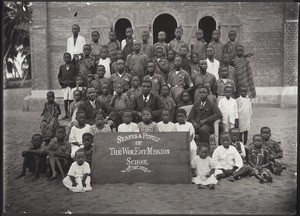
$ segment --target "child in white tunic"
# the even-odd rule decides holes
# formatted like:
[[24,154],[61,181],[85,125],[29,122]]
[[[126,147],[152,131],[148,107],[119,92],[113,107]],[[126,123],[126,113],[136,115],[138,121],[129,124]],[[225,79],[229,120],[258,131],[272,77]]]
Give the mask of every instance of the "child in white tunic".
[[192,182],[198,185],[198,189],[205,188],[202,186],[208,186],[209,189],[213,189],[216,187],[213,185],[217,184],[218,180],[215,178],[214,174],[216,165],[212,158],[208,156],[209,152],[209,144],[205,143],[204,143],[200,145],[199,150],[199,155],[198,155],[193,159],[191,164],[193,177]]
[[230,86],[226,86],[224,89],[226,96],[219,101],[218,106],[221,112],[223,117],[222,119],[222,123],[224,131],[225,132],[229,132],[230,127],[231,128],[234,128],[238,123],[238,117],[237,104],[236,100],[231,97],[232,91],[232,87]]
[[250,129],[250,124],[252,112],[252,107],[250,98],[248,98],[247,93],[247,86],[243,86],[240,88],[240,92],[241,96],[236,99],[237,103],[238,114],[239,118],[239,126],[240,138],[241,140],[243,135],[244,137],[244,143],[246,146],[248,137],[248,132]]
[[133,114],[131,110],[125,110],[123,113],[123,122],[125,123],[120,124],[118,127],[118,132],[139,132],[139,129],[137,124],[132,122],[133,116]]
[[195,136],[195,130],[192,124],[192,123],[186,121],[187,116],[186,115],[186,111],[183,109],[178,109],[175,114],[176,118],[178,122],[175,124],[177,132],[184,132],[188,131],[190,135],[190,148],[191,162],[193,159],[197,154],[197,146],[194,140]]
[[170,110],[166,108],[162,110],[162,118],[163,120],[157,123],[158,131],[161,132],[174,132],[176,131],[176,127],[174,123],[170,121]]
[[101,57],[99,60],[98,66],[99,65],[103,65],[105,68],[105,72],[104,77],[106,78],[110,78],[111,74],[111,69],[110,71],[111,65],[111,61],[109,57],[107,57],[109,52],[108,52],[107,48],[101,48],[101,49],[100,53]]
[[68,172],[67,176],[63,179],[63,183],[70,191],[75,192],[83,192],[87,191],[92,190],[91,186],[90,185],[90,172],[91,172],[89,164],[85,161],[85,154],[83,149],[80,149],[76,151],[75,156],[75,162],[73,162]]

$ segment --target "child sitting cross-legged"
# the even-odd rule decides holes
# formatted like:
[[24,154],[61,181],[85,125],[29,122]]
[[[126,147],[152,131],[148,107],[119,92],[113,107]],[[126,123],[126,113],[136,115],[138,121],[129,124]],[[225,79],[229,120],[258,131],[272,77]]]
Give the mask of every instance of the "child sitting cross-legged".
[[199,150],[198,155],[195,156],[191,163],[192,169],[192,173],[193,179],[192,177],[192,182],[198,185],[198,189],[206,188],[207,187],[210,189],[214,189],[218,181],[215,177],[214,174],[216,165],[212,158],[208,156],[210,147],[209,148],[209,144],[205,143],[201,143],[200,147],[199,145]]
[[45,158],[46,160],[46,155],[44,147],[42,146],[43,140],[43,139],[42,135],[38,134],[34,134],[32,137],[31,142],[32,146],[29,149],[22,152],[22,156],[24,157],[22,169],[22,170],[21,174],[16,178],[20,178],[24,176],[25,176],[27,167],[30,171],[34,172],[34,178],[37,179],[39,178],[39,174],[44,164],[44,168],[46,167]]
[[170,116],[171,112],[168,108],[166,108],[162,110],[162,121],[161,121],[157,123],[158,131],[161,132],[174,132],[176,131],[176,127],[174,123],[170,121],[171,115]]
[[268,169],[269,165],[269,154],[267,150],[263,148],[263,144],[262,137],[261,135],[255,135],[253,138],[253,142],[254,144],[250,146],[248,157],[248,162],[251,167],[250,171],[250,175],[255,177],[262,183],[272,182],[273,180],[270,170]]
[[85,161],[85,154],[83,149],[80,149],[76,151],[75,156],[75,162],[73,162],[68,172],[68,175],[63,179],[63,183],[70,191],[75,192],[83,192],[87,191],[92,190],[90,183],[90,174],[91,172],[89,163]]
[[142,122],[139,122],[138,125],[140,132],[158,132],[158,128],[156,123],[152,121],[152,110],[150,108],[146,107],[147,108],[143,108],[143,110],[141,112],[142,118]]
[[139,129],[137,124],[133,122],[132,123],[133,115],[132,110],[125,110],[123,113],[123,118],[122,118],[124,123],[123,123],[118,126],[118,132],[139,132]]
[[95,115],[95,124],[90,127],[89,133],[91,133],[93,135],[97,134],[95,133],[104,132],[111,132],[111,130],[110,126],[104,123],[105,118],[106,118],[105,114],[102,110],[98,110]]
[[57,178],[57,174],[56,167],[57,166],[62,177],[63,178],[65,177],[64,170],[68,169],[70,159],[71,149],[70,143],[69,143],[65,140],[66,136],[66,129],[62,126],[61,126],[57,129],[56,134],[56,139],[51,141],[49,145],[48,147],[47,145],[46,153],[47,153],[49,157],[50,166],[52,173],[52,177],[49,179],[55,179]]
[[92,162],[93,148],[93,144],[94,136],[90,133],[84,133],[82,136],[82,142],[84,146],[83,148],[82,148],[85,154],[85,161],[89,163],[90,167],[91,167]]
[[271,129],[268,127],[262,127],[261,130],[261,134],[263,143],[263,147],[267,150],[269,154],[270,166],[270,170],[273,174],[277,175],[281,175],[281,172],[287,168],[282,164],[281,159],[282,157],[283,159],[283,152],[280,146],[280,143],[275,141],[269,137],[271,137]]
[[232,182],[239,179],[241,177],[246,176],[249,172],[249,168],[248,166],[244,166],[243,161],[241,156],[237,150],[234,146],[230,145],[231,141],[230,137],[228,132],[223,132],[220,136],[220,141],[222,145],[218,146],[214,151],[212,157],[212,158],[216,163],[216,170],[215,175],[218,180],[222,178],[227,178],[227,180],[232,181]]

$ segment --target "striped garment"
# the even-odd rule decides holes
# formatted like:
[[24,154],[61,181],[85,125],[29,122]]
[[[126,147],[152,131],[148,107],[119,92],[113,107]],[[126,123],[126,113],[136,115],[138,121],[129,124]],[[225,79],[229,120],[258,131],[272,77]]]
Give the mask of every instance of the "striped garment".
[[236,80],[236,96],[238,97],[240,94],[240,87],[244,85],[246,85],[248,88],[248,95],[250,99],[256,98],[256,92],[251,69],[249,62],[245,57],[236,57],[233,61],[236,72],[235,74]]

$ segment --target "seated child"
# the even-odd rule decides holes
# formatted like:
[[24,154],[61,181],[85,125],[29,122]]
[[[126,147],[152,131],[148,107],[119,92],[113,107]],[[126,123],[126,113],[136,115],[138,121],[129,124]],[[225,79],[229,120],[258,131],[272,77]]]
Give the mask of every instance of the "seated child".
[[241,177],[246,176],[249,172],[249,167],[243,165],[243,161],[241,156],[237,150],[236,148],[231,145],[230,146],[231,140],[228,132],[223,132],[220,136],[220,141],[222,145],[218,146],[214,151],[212,157],[212,158],[216,163],[216,169],[215,174],[217,179],[226,178],[230,181],[234,181],[239,179]]
[[114,121],[116,129],[122,122],[123,111],[130,108],[131,106],[130,101],[128,97],[124,91],[123,87],[121,83],[120,83],[116,85],[116,94],[112,96],[112,98],[109,105],[115,109],[110,113],[109,118]]
[[90,167],[91,167],[92,162],[93,148],[93,142],[94,136],[90,133],[84,133],[82,136],[82,140],[84,147],[82,148],[85,154],[85,161],[89,163]]
[[90,172],[91,174],[90,165],[85,161],[85,157],[84,150],[80,149],[76,151],[75,156],[75,162],[73,162],[70,168],[67,176],[63,179],[63,183],[70,191],[75,192],[83,192],[87,191],[92,190],[91,186],[90,185]]
[[204,143],[199,146],[199,151],[198,155],[196,155],[192,161],[191,165],[192,169],[192,182],[198,185],[198,189],[206,188],[205,187],[206,185],[210,189],[214,189],[218,181],[215,177],[214,174],[216,165],[212,158],[208,156],[210,147],[208,143]]
[[42,146],[43,140],[43,139],[42,135],[38,134],[34,134],[32,137],[31,142],[32,146],[29,149],[22,152],[22,157],[24,157],[22,169],[22,170],[21,174],[16,178],[20,178],[26,175],[26,171],[27,167],[31,172],[34,172],[34,178],[37,179],[39,178],[39,174],[41,171],[45,171],[46,165],[46,155],[44,147]]
[[164,108],[162,111],[162,121],[161,121],[157,123],[158,131],[161,132],[174,132],[176,131],[176,127],[174,123],[170,121],[171,116],[170,115],[171,111],[167,108]]
[[226,96],[219,101],[218,106],[221,112],[223,117],[222,120],[223,128],[224,132],[228,132],[230,128],[238,127],[238,117],[237,104],[236,100],[231,97],[232,91],[232,87],[230,86],[226,86],[225,88],[225,92]]
[[245,161],[246,155],[244,144],[240,141],[239,140],[239,132],[238,128],[231,128],[229,131],[231,141],[231,145],[235,147],[241,156],[243,160],[244,161]]
[[70,105],[69,110],[69,114],[71,117],[71,121],[75,121],[76,119],[76,115],[78,108],[78,107],[81,102],[82,96],[82,92],[78,90],[75,90],[73,93],[74,100]]
[[219,100],[225,96],[225,87],[227,86],[231,86],[233,89],[233,94],[236,90],[235,89],[235,85],[233,80],[229,79],[228,76],[229,75],[227,67],[222,67],[220,70],[220,79],[218,79],[216,83],[217,85],[217,90],[218,100]]
[[49,161],[52,173],[52,177],[49,179],[56,179],[57,175],[56,166],[59,168],[59,172],[60,172],[63,179],[65,176],[64,170],[67,170],[69,165],[71,150],[70,143],[69,143],[65,140],[66,136],[66,129],[62,126],[61,126],[57,129],[56,134],[56,139],[51,141],[51,142],[47,148],[46,151],[49,157]]
[[[81,91],[82,95],[82,100],[85,100],[86,98],[86,92],[87,90],[86,85],[84,81],[84,77],[82,75],[78,75],[76,78],[76,87],[72,88],[71,93],[72,97],[74,94],[74,91],[78,90]],[[74,98],[73,97],[70,99],[74,100]]]
[[106,104],[108,107],[109,105],[109,104],[112,98],[112,95],[110,93],[110,87],[109,83],[103,83],[102,86],[102,94],[96,99],[99,101]]
[[40,124],[40,128],[42,133],[43,139],[44,142],[45,140],[45,145],[48,145],[51,139],[55,137],[56,130],[59,125],[58,118],[58,117],[61,113],[60,107],[59,104],[54,101],[55,97],[54,92],[50,91],[48,92],[47,93],[47,101],[45,104],[43,111],[41,115],[43,118]]
[[191,101],[190,94],[189,92],[185,90],[186,91],[183,91],[181,95],[181,99],[177,106],[179,108],[185,107],[188,106],[193,105],[193,102]]
[[251,101],[247,96],[247,86],[243,86],[240,88],[240,92],[241,96],[236,99],[237,103],[238,113],[239,119],[239,123],[240,139],[241,141],[243,137],[244,139],[244,143],[246,146],[248,137],[248,132],[250,129],[250,125],[252,112],[252,108]]
[[139,122],[138,125],[140,132],[158,132],[157,124],[156,123],[152,121],[152,110],[150,108],[146,107],[147,108],[143,108],[141,112],[142,120],[142,122]]
[[191,162],[197,154],[197,146],[195,140],[194,142],[195,134],[195,130],[191,122],[186,121],[187,117],[186,111],[183,109],[178,109],[175,114],[176,120],[177,118],[177,123],[175,123],[176,129],[179,132],[189,132],[190,140],[190,148]]
[[102,110],[98,110],[96,113],[95,122],[95,124],[91,126],[90,130],[88,132],[92,134],[93,135],[97,134],[95,133],[104,132],[111,132],[111,130],[110,126],[104,123],[104,121],[106,117],[103,111]]
[[169,89],[168,84],[167,86],[166,84],[162,86],[161,96],[160,97],[165,104],[166,104],[166,108],[168,108],[170,113],[170,120],[173,121],[174,117],[174,113],[176,108],[176,104],[174,100],[169,96]]
[[250,175],[253,176],[253,175],[262,183],[272,182],[273,180],[271,173],[269,169],[269,155],[267,150],[263,148],[262,137],[261,135],[255,135],[253,138],[253,142],[254,144],[250,146],[248,157],[248,164],[251,166],[250,171]]
[[88,124],[86,124],[86,115],[85,111],[81,110],[78,110],[76,114],[76,119],[78,124],[72,127],[71,130],[69,137],[69,141],[71,144],[71,158],[74,158],[75,154],[75,153],[78,149],[83,147],[82,140],[82,135],[85,133],[90,131],[91,126]]
[[263,147],[268,151],[269,155],[270,169],[273,174],[277,175],[281,175],[281,173],[286,167],[282,164],[281,159],[282,157],[283,159],[283,152],[280,146],[280,142],[277,142],[271,139],[271,129],[268,127],[262,127],[261,130],[261,132]]
[[133,106],[133,102],[134,98],[140,95],[141,93],[142,95],[142,90],[140,86],[140,84],[139,77],[136,76],[132,77],[131,87],[132,86],[126,93],[130,100],[131,104],[131,106]]
[[133,115],[132,110],[125,110],[123,113],[123,122],[125,123],[123,123],[118,126],[118,130],[116,131],[121,132],[139,132],[139,129],[137,124],[133,122],[132,123]]

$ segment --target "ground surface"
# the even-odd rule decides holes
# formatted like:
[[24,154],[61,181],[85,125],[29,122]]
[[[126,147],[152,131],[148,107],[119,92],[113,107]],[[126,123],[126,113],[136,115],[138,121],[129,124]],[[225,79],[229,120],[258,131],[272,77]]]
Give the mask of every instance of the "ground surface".
[[29,212],[50,213],[54,214],[67,212],[78,213],[127,214],[231,214],[235,213],[250,214],[293,214],[296,207],[296,184],[297,156],[296,109],[264,108],[255,107],[253,111],[252,126],[249,137],[259,132],[260,127],[267,125],[271,127],[273,139],[281,141],[284,154],[283,162],[287,166],[287,170],[283,172],[281,176],[274,176],[274,182],[270,184],[260,184],[254,177],[243,179],[233,183],[226,180],[221,180],[214,191],[205,190],[198,190],[195,185],[158,185],[138,183],[132,185],[120,184],[93,185],[93,191],[79,194],[68,191],[63,185],[60,179],[49,181],[45,176],[41,176],[39,180],[33,182],[30,174],[20,179],[15,179],[21,170],[22,159],[21,152],[29,147],[32,134],[39,133],[40,112],[22,112],[20,99],[26,95],[29,89],[22,90],[10,90],[4,92],[5,99],[4,104],[4,208],[5,212]]

